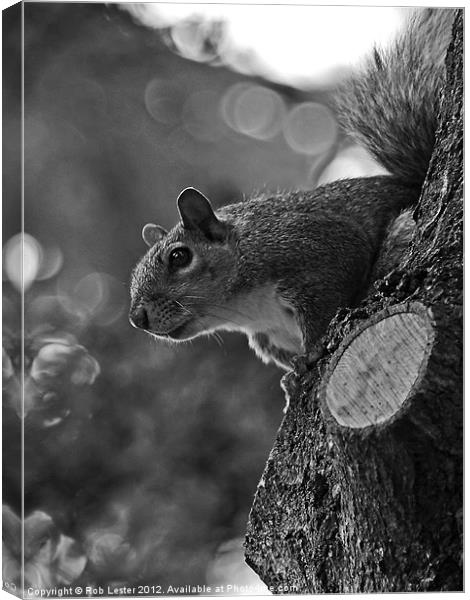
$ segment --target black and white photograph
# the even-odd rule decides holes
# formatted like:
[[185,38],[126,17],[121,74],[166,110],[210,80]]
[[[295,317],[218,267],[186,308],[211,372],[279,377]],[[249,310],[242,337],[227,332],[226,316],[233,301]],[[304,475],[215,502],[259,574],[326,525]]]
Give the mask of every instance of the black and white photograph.
[[463,87],[464,7],[235,3],[26,1],[2,7],[2,344],[2,590],[21,599],[276,595],[463,591],[463,338]]

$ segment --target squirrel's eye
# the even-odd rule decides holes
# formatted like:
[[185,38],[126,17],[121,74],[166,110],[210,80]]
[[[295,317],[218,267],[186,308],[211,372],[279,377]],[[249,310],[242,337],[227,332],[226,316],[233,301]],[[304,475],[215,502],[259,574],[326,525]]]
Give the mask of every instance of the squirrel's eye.
[[173,250],[172,251],[169,256],[169,266],[176,269],[183,268],[189,265],[192,259],[192,253],[187,247],[181,247]]

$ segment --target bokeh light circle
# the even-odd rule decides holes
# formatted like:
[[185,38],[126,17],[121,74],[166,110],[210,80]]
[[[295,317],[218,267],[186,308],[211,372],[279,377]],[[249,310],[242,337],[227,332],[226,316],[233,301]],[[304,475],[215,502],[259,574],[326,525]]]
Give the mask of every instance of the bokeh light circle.
[[45,248],[43,248],[43,259],[36,278],[38,280],[45,280],[54,277],[62,268],[64,260],[63,254],[60,248],[56,246]]
[[284,123],[284,134],[287,144],[296,152],[312,156],[322,154],[328,151],[335,142],[337,135],[337,124],[331,111],[325,106],[321,104],[312,102],[305,102],[294,107],[289,113]]
[[26,233],[23,234],[19,233],[8,240],[3,249],[3,266],[6,277],[19,292],[22,288],[26,291],[31,285],[35,279],[41,266],[43,258],[43,250],[39,242],[32,236]]
[[159,78],[154,78],[147,83],[144,93],[144,100],[147,111],[156,122],[167,124],[175,124],[180,120],[183,99],[183,95],[179,85],[171,81]]
[[243,83],[234,85],[226,92],[221,105],[221,111],[225,121],[231,128],[241,133],[254,138],[264,140],[270,139],[279,133],[282,127],[285,111],[284,102],[278,93],[266,87],[258,85],[248,85]]
[[90,318],[96,319],[102,326],[106,326],[110,325],[123,315],[127,305],[127,292],[125,287],[115,278],[107,273],[97,272],[93,272],[84,276],[74,287],[71,297],[73,303]]

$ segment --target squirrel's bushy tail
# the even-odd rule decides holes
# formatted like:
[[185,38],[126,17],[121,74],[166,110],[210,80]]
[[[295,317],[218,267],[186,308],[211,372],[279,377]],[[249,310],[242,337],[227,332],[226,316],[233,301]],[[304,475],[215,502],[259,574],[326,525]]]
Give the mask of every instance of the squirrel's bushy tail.
[[424,9],[413,13],[404,30],[388,49],[375,48],[373,55],[368,61],[363,70],[346,82],[338,91],[337,102],[340,123],[348,134],[364,147],[394,176],[409,184],[421,185],[424,180],[433,149],[437,124],[440,92],[445,78],[445,60],[455,14],[452,9]]

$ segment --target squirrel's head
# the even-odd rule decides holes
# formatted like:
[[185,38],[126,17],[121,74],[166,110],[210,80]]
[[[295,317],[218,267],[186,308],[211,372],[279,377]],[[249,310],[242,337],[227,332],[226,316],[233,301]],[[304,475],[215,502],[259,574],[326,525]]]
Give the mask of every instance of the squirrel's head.
[[129,317],[131,324],[156,336],[175,341],[183,341],[218,329],[227,317],[224,306],[226,298],[230,297],[230,291],[236,276],[236,250],[233,229],[231,225],[219,219],[214,212],[208,199],[194,188],[187,188],[178,196],[177,205],[181,221],[169,232],[155,224],[146,224],[142,232],[143,239],[150,248],[133,271],[131,286],[131,306]]

